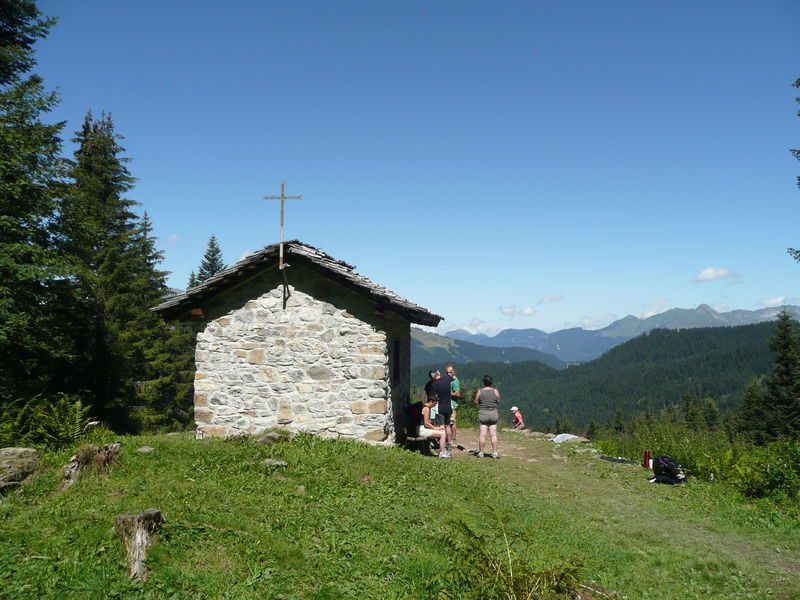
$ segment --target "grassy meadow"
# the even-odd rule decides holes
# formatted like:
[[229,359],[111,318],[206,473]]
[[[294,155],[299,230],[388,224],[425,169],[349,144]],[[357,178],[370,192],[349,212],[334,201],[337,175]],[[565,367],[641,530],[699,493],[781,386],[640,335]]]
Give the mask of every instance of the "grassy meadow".
[[[494,560],[541,579],[540,598],[572,598],[561,583],[597,585],[628,598],[800,598],[800,515],[790,508],[749,502],[722,485],[694,480],[679,488],[649,484],[644,468],[601,461],[589,447],[556,447],[553,443],[504,432],[501,436],[501,460],[479,459],[461,453],[450,462],[394,448],[301,436],[262,447],[246,441],[195,440],[188,434],[121,438],[121,458],[104,474],[89,473],[63,494],[54,491],[71,452],[45,453],[41,470],[20,490],[5,497],[0,507],[0,598],[489,598],[498,588],[484,565]],[[124,546],[113,532],[115,514],[158,507],[167,517],[148,552],[149,579],[135,584],[128,580]],[[474,448],[475,431],[463,430],[460,442]],[[284,459],[286,468],[261,466],[266,458]],[[154,448],[152,453],[136,452],[141,445]]]

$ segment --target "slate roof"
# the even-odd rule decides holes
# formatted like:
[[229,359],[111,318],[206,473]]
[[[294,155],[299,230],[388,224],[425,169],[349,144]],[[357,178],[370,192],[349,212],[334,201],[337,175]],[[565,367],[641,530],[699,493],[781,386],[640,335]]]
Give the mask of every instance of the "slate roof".
[[[357,273],[354,266],[343,261],[335,259],[321,250],[297,240],[284,241],[284,262],[291,264],[302,263],[338,282],[368,297],[381,308],[389,309],[420,325],[436,326],[443,318],[385,288]],[[166,317],[174,317],[199,305],[231,286],[239,283],[267,268],[277,266],[279,257],[279,244],[272,244],[250,255],[228,268],[213,276],[201,284],[169,298],[151,310],[161,313]],[[291,266],[287,266],[288,273],[291,278]]]

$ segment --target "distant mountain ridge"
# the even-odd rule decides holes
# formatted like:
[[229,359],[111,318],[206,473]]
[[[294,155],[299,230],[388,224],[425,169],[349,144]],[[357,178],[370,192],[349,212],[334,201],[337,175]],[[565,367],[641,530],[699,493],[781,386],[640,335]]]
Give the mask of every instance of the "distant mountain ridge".
[[[576,425],[579,433],[593,418],[597,423],[612,418],[619,409],[626,420],[646,412],[656,415],[664,408],[679,405],[685,396],[700,399],[711,397],[722,412],[739,406],[748,380],[770,374],[773,358],[768,344],[775,331],[774,323],[764,322],[759,324],[725,327],[671,329],[657,328],[617,346],[596,360],[557,371],[548,368],[540,363],[458,363],[459,377],[466,388],[474,390],[484,373],[491,373],[507,407],[513,403],[522,409],[526,423],[535,428],[554,425],[556,419],[567,420]],[[424,366],[412,370],[412,382],[426,381]]]
[[[752,311],[744,310],[735,310],[719,313],[705,303],[694,309],[675,308],[643,319],[629,315],[599,330],[587,330],[580,328],[563,329],[549,334],[539,329],[506,329],[493,336],[482,334],[473,334],[465,330],[453,330],[444,335],[450,338],[495,347],[522,347],[534,349],[555,356],[568,363],[585,362],[596,359],[614,346],[655,329],[690,329],[708,327],[724,327],[754,324],[774,320],[783,307],[771,307]],[[800,306],[786,306],[787,310],[796,318],[800,318]]]
[[481,345],[471,342],[461,341],[424,331],[416,328],[411,328],[411,364],[412,368],[422,365],[437,365],[441,368],[445,363],[452,362],[460,364],[477,362],[506,363],[527,362],[534,361],[542,363],[554,369],[564,369],[568,365],[555,356],[529,348],[519,346],[506,348],[502,347]]

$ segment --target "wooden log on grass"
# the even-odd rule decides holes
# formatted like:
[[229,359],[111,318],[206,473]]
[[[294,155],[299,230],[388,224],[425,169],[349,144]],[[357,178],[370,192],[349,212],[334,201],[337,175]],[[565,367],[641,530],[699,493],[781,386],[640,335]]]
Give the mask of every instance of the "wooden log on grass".
[[115,533],[122,538],[126,546],[127,556],[130,563],[130,579],[143,582],[147,575],[145,564],[147,547],[152,543],[152,538],[157,528],[164,520],[162,513],[157,509],[147,509],[140,513],[130,513],[117,515],[115,522]]

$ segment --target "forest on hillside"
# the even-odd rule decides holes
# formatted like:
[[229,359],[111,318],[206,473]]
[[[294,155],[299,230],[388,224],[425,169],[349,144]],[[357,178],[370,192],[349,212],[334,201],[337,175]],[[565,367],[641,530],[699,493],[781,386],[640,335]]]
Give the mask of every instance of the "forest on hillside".
[[[536,362],[512,363],[491,363],[481,362],[458,364],[458,375],[469,389],[473,389],[484,374],[491,374],[502,394],[504,404],[509,407],[513,404],[519,405],[529,426],[539,429],[553,429],[557,420],[574,424],[576,428],[583,429],[593,420],[601,422],[614,418],[618,410],[627,419],[644,412],[658,413],[663,408],[680,404],[684,396],[699,398],[712,397],[721,411],[736,408],[741,402],[746,384],[751,378],[769,373],[772,363],[769,341],[775,330],[774,322],[755,325],[678,330],[655,330],[613,348],[599,359],[558,371]],[[429,368],[442,365],[428,365],[414,369],[411,380],[417,385],[424,385]]]

